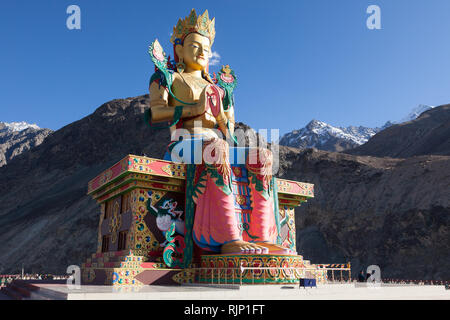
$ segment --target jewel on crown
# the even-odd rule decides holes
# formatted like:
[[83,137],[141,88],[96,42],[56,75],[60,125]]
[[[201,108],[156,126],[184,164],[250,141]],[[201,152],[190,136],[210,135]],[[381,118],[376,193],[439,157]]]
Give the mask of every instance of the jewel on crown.
[[211,20],[209,19],[208,10],[206,10],[202,15],[198,16],[195,10],[196,9],[192,9],[190,15],[183,20],[179,19],[178,24],[174,27],[170,42],[171,41],[174,44],[181,44],[185,37],[189,34],[195,32],[209,38],[212,47],[215,36],[215,17]]

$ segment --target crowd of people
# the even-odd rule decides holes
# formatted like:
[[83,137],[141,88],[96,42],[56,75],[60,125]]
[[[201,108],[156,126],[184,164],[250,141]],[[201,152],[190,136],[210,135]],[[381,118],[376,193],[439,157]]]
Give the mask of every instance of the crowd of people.
[[69,275],[64,275],[40,274],[24,274],[23,276],[19,274],[15,274],[17,275],[0,275],[0,287],[6,286],[9,283],[16,279],[25,280],[63,280],[68,279]]
[[[403,284],[408,285],[406,284],[415,285],[444,285],[448,287],[450,283],[450,281],[428,280],[414,280],[392,279],[381,279],[381,282],[387,284]],[[360,282],[368,282],[373,281],[374,280],[369,278],[373,275],[369,273],[365,273],[362,269],[360,273],[358,276],[357,281]]]

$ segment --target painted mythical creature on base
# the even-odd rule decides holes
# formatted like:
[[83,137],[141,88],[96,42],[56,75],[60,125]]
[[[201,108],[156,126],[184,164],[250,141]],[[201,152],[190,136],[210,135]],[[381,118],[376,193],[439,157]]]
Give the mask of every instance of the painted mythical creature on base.
[[186,159],[186,148],[183,159],[195,164],[195,173],[190,186],[195,207],[195,212],[192,230],[192,238],[199,247],[216,253],[259,254],[271,253],[276,254],[294,254],[293,250],[277,244],[277,204],[274,200],[274,179],[272,175],[272,153],[266,148],[246,148],[245,153],[245,163],[239,170],[246,170],[251,211],[245,219],[235,211],[236,195],[233,191],[232,182],[234,172],[229,160],[230,151],[236,149],[226,141],[233,141],[235,120],[233,91],[236,86],[236,76],[229,66],[224,66],[213,81],[208,72],[209,61],[215,36],[215,19],[210,20],[207,11],[198,16],[193,8],[190,15],[183,20],[179,20],[170,39],[174,50],[174,61],[167,57],[157,39],[152,43],[149,49],[156,71],[151,78],[149,86],[150,100],[150,108],[147,121],[152,126],[167,122],[173,136],[164,159],[174,161],[174,152],[180,144],[192,146],[192,150],[199,146],[202,153],[200,159],[195,159],[195,151]]

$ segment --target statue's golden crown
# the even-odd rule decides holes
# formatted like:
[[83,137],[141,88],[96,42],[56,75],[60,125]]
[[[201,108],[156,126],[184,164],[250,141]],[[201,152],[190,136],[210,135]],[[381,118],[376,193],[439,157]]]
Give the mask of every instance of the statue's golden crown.
[[208,10],[206,10],[202,15],[198,16],[195,10],[196,9],[192,9],[190,15],[183,20],[179,19],[178,24],[174,27],[170,42],[171,41],[174,44],[181,44],[185,37],[189,34],[195,32],[209,38],[212,47],[215,36],[215,17],[211,20],[209,19]]

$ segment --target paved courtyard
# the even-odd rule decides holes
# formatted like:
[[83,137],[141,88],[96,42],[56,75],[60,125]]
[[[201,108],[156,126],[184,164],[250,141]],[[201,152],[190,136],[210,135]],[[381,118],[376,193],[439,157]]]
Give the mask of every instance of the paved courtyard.
[[300,288],[296,286],[268,286],[238,286],[225,288],[221,287],[189,286],[144,286],[140,288],[127,287],[115,288],[108,286],[83,286],[79,289],[69,289],[65,284],[39,284],[41,296],[34,296],[30,298],[46,298],[76,300],[90,299],[111,300],[125,300],[129,299],[138,300],[165,300],[170,299],[195,300],[293,300],[393,300],[423,299],[428,300],[450,300],[450,290],[446,290],[444,286],[434,286],[428,285],[424,286],[412,285],[384,285],[374,288],[353,284],[334,284],[320,285],[315,288]]

